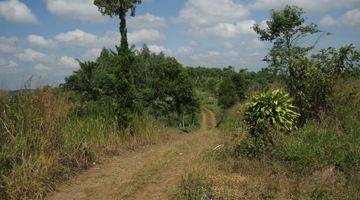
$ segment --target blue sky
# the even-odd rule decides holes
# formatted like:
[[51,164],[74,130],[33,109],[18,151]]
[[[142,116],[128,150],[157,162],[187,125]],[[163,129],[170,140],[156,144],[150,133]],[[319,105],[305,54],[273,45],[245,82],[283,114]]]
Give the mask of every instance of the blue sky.
[[[138,7],[136,17],[130,18],[128,22],[129,32],[129,42],[139,48],[146,43],[153,52],[163,52],[178,59],[184,66],[194,66],[223,67],[230,65],[255,71],[267,65],[261,61],[271,46],[264,42],[260,42],[250,27],[255,23],[263,23],[269,16],[269,10],[282,8],[286,4],[296,5],[305,9],[308,20],[317,24],[323,30],[330,31],[332,35],[324,37],[319,44],[318,48],[333,46],[338,47],[344,44],[352,43],[360,47],[360,0],[229,0],[143,0],[143,4]],[[34,87],[46,84],[56,85],[79,67],[75,59],[86,60],[95,60],[102,47],[113,48],[119,42],[118,25],[118,20],[102,16],[92,4],[92,0],[0,0],[0,87],[8,89],[15,89],[23,86],[27,79],[32,76],[32,83]]]

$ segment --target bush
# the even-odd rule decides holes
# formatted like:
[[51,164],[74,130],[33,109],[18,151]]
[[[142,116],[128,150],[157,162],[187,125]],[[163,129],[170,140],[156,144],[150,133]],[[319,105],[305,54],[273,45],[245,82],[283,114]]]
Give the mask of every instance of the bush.
[[236,91],[235,86],[231,79],[226,77],[221,83],[218,90],[218,106],[224,109],[230,108],[231,106],[235,105],[237,99],[237,95],[235,91]]
[[331,96],[333,93],[334,86],[341,76],[343,74],[354,72],[359,65],[360,55],[359,51],[352,46],[354,45],[346,45],[338,50],[331,48],[321,50],[320,53],[313,55],[309,59],[307,55],[299,54],[299,58],[293,61],[289,67],[289,75],[287,78],[287,86],[289,91],[294,99],[294,103],[298,108],[301,115],[299,124],[304,125],[307,119],[315,118],[319,119],[321,113],[331,111]]
[[286,93],[281,90],[275,90],[271,92],[265,92],[259,95],[256,95],[247,105],[245,112],[245,121],[249,127],[249,132],[252,137],[258,137],[262,135],[266,136],[268,134],[269,128],[283,129],[284,130],[290,131],[296,128],[296,121],[299,114],[295,111],[295,107],[292,105],[292,101]]
[[245,108],[244,119],[249,129],[250,136],[240,141],[236,141],[234,152],[235,156],[238,157],[244,155],[250,158],[257,158],[265,151],[273,151],[277,141],[274,140],[274,135],[284,131],[290,131],[296,128],[296,120],[299,115],[295,110],[295,108],[292,104],[292,101],[286,93],[281,90],[275,90],[271,92],[267,92],[254,96],[251,101],[247,103]]

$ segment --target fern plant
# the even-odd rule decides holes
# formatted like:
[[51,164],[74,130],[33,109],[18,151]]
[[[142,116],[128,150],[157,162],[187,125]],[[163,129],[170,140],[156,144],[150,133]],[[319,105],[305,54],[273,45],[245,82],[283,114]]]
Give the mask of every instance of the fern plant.
[[300,115],[296,112],[296,108],[292,105],[292,100],[287,93],[279,89],[270,92],[268,91],[255,96],[246,106],[245,115],[245,120],[248,125],[250,129],[249,131],[251,135],[257,137],[263,135],[267,135],[270,127],[274,128],[281,129],[289,131],[296,128],[297,119]]

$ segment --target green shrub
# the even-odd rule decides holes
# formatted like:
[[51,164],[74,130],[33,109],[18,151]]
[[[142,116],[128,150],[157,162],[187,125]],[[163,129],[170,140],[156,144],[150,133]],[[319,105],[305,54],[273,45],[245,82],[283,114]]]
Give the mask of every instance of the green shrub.
[[296,128],[296,121],[299,114],[295,111],[295,107],[292,105],[292,101],[286,93],[281,90],[275,90],[271,92],[265,92],[259,95],[256,95],[247,105],[245,112],[245,121],[249,127],[249,132],[252,137],[258,137],[262,135],[266,136],[268,133],[270,127],[290,131]]
[[182,200],[197,200],[202,199],[209,191],[210,193],[210,187],[208,182],[206,179],[206,177],[200,174],[196,173],[186,173],[182,178],[175,195],[175,199]]
[[232,106],[236,104],[237,98],[236,90],[235,86],[233,82],[230,78],[226,77],[220,84],[218,91],[218,106],[224,109],[230,108]]
[[234,153],[235,158],[240,158],[241,156],[245,156],[248,158],[259,158],[265,146],[265,141],[263,140],[256,139],[252,137],[249,137],[244,140],[240,141],[240,140],[235,141],[235,145],[233,153]]

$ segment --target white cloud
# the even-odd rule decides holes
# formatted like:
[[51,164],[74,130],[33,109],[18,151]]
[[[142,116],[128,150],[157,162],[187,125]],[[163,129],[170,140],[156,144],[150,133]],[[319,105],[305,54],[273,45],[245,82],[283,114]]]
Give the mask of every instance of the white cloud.
[[18,50],[17,45],[18,47],[18,38],[16,37],[0,37],[0,53],[12,54],[17,52]]
[[252,28],[253,26],[256,22],[253,20],[247,20],[239,22],[233,24],[231,23],[220,23],[215,26],[208,27],[204,28],[200,27],[194,27],[190,29],[189,30],[190,33],[194,35],[201,36],[207,35],[210,36],[216,36],[220,37],[227,38],[235,37],[242,34],[255,34],[255,33]]
[[0,62],[0,70],[4,70],[9,73],[15,73],[19,71],[19,67],[18,63],[12,60],[10,60],[7,64],[4,60],[4,63],[1,64]]
[[187,32],[195,36],[213,36],[218,37],[229,38],[238,36],[242,34],[252,34],[254,33],[251,27],[255,24],[254,20],[247,19],[250,13],[248,9],[243,5],[233,0],[188,0],[186,3],[184,8],[180,10],[179,16],[176,21],[184,23],[191,25]]
[[37,24],[38,22],[37,18],[25,4],[17,0],[6,0],[0,2],[0,17],[2,17],[11,22],[17,22],[24,23]]
[[51,68],[46,65],[42,63],[38,63],[40,64],[36,64],[34,67],[35,70],[40,71],[49,71],[53,69]]
[[58,58],[59,65],[63,68],[68,69],[77,69],[79,66],[79,64],[74,58],[66,56],[62,56]]
[[79,64],[74,58],[67,56],[49,56],[49,59],[43,61],[39,61],[38,63],[34,65],[34,69],[42,75],[46,75],[45,71],[51,71],[61,73],[65,72],[69,70],[74,70],[79,68]]
[[232,0],[188,0],[186,3],[184,8],[180,10],[180,13],[178,19],[179,21],[190,24],[194,26],[208,26],[213,24],[233,22],[246,19],[250,13],[243,5],[236,3]]
[[129,28],[138,29],[155,29],[162,28],[166,26],[166,23],[164,18],[152,15],[153,14],[146,13],[145,15],[141,15],[133,17],[130,17],[128,20],[128,24]]
[[255,9],[258,10],[266,10],[283,8],[286,5],[295,5],[305,9],[305,10],[310,11],[329,11],[334,9],[345,8],[349,8],[354,6],[358,6],[360,5],[360,1],[358,0],[254,0],[249,4],[249,8]]
[[352,10],[347,11],[344,15],[339,18],[340,23],[341,23],[347,26],[358,27],[360,26],[360,9],[357,8]]
[[[96,35],[89,33],[79,29],[75,29],[77,30],[67,32],[65,33],[61,33],[55,36],[55,39],[60,42],[75,46],[86,47],[99,48],[108,47],[112,47],[115,45],[119,44],[120,40],[120,34],[117,32],[108,32],[104,35],[100,37]],[[142,29],[129,33],[128,34],[128,40],[130,44],[137,44],[152,41],[159,41],[163,40],[167,37],[157,30],[153,29]]]
[[192,54],[194,51],[194,49],[193,48],[189,46],[184,46],[186,47],[180,47],[177,51],[178,54],[187,56]]
[[158,54],[162,52],[169,55],[172,54],[172,51],[169,49],[163,46],[159,45],[148,45],[149,50],[154,53]]
[[334,19],[334,18],[330,16],[326,16],[320,20],[320,24],[324,25],[325,26],[331,26],[335,25],[340,26],[356,27],[360,27],[360,9],[357,9],[357,8],[348,11],[337,19]]
[[10,60],[7,66],[9,68],[15,68],[19,66],[18,63],[12,60]]
[[6,37],[2,37],[4,36],[0,37],[0,42],[2,42],[10,44],[14,44],[18,42],[18,38],[16,36]]
[[11,60],[7,64],[5,60],[1,58],[0,61],[0,67],[2,68],[6,68],[6,69],[10,68],[14,68],[18,67],[18,65],[15,61]]
[[51,71],[58,70],[56,71],[70,70],[74,70],[80,67],[79,66],[78,62],[73,58],[68,56],[62,56],[58,57],[54,56],[50,56],[51,59],[49,59],[46,61],[37,63],[34,67],[35,70],[39,72]]
[[16,48],[8,44],[6,44],[0,43],[0,52],[3,53],[15,53],[17,51]]
[[333,18],[330,16],[328,15],[324,17],[320,20],[320,24],[326,26],[331,26],[337,24],[337,21]]
[[74,45],[75,46],[81,46],[86,47],[97,46],[99,39],[96,35],[89,33],[83,31],[79,29],[76,29],[76,30],[58,34],[54,38],[60,42],[61,42]]
[[60,17],[92,22],[97,21],[95,22],[101,21],[105,19],[105,17],[101,15],[97,8],[93,3],[93,1],[85,0],[46,0],[47,4],[47,7],[50,12],[51,13]]
[[46,60],[46,55],[40,52],[36,51],[32,49],[23,49],[25,50],[21,53],[16,54],[15,56],[22,61],[29,62],[35,62],[35,61],[39,62],[44,60],[45,58]]
[[50,39],[47,39],[42,36],[36,35],[30,35],[27,37],[27,41],[31,44],[35,46],[36,46],[49,49],[53,49],[57,48],[57,44],[54,40]]
[[99,57],[100,54],[102,50],[102,48],[92,48],[92,49],[85,51],[82,55],[83,58],[87,59],[94,60]]
[[128,40],[130,44],[137,44],[152,41],[161,41],[167,38],[166,37],[163,33],[162,33],[157,30],[153,29],[143,29],[141,30],[135,31],[129,34],[128,35]]

